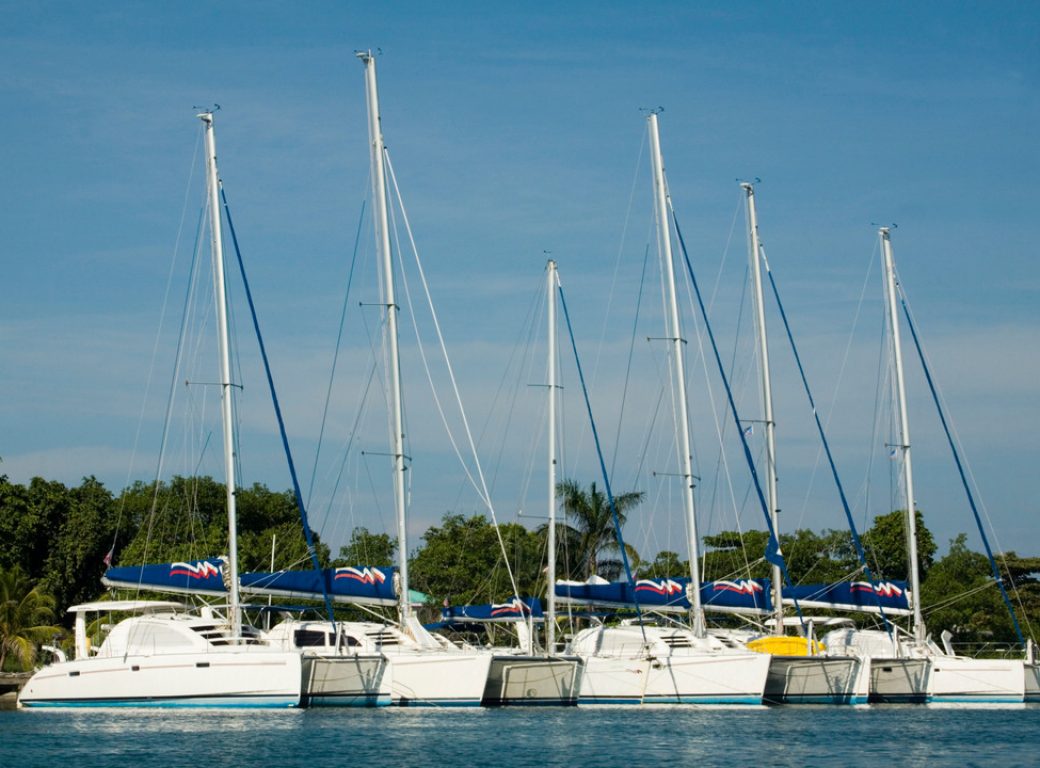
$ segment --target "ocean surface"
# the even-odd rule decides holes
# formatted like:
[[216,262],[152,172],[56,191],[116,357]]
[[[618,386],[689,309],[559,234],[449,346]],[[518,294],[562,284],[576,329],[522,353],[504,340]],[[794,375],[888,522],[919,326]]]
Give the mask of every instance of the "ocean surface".
[[861,766],[1040,766],[1040,704],[1005,708],[941,708],[920,706],[731,708],[706,709],[659,707],[650,708],[450,710],[427,709],[240,711],[173,710],[0,711],[0,764],[3,768],[142,766],[257,766],[285,768],[324,766],[555,766],[632,768],[649,765],[701,766],[820,765]]

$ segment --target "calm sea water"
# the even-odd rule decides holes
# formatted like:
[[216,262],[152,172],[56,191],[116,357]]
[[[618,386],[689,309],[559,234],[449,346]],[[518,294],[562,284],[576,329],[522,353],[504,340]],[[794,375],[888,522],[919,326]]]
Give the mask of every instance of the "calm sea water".
[[628,768],[649,765],[728,766],[786,765],[1040,766],[1040,706],[961,709],[887,706],[870,708],[806,707],[731,709],[644,708],[471,710],[467,711],[389,709],[253,712],[112,710],[0,712],[0,766],[15,768],[92,766],[240,766],[250,763],[267,768],[362,765],[409,766],[556,766]]

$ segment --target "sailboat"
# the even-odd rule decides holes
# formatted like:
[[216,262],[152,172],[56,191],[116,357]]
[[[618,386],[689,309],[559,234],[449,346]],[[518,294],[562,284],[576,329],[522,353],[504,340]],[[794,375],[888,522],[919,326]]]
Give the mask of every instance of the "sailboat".
[[946,635],[941,649],[928,635],[921,608],[915,505],[909,428],[897,301],[897,283],[889,227],[881,227],[879,233],[884,264],[884,280],[898,411],[898,444],[894,447],[902,461],[902,485],[904,494],[912,611],[911,631],[907,634],[888,633],[877,630],[836,629],[823,638],[828,647],[837,652],[855,653],[871,656],[870,702],[902,703],[1019,703],[1025,700],[1025,678],[1022,660],[984,659],[955,655]]
[[381,262],[387,350],[386,359],[390,406],[390,451],[398,540],[398,562],[392,583],[397,602],[398,624],[350,621],[337,623],[343,633],[363,651],[379,653],[386,658],[392,705],[480,706],[491,663],[491,655],[456,647],[426,630],[416,616],[409,598],[407,522],[406,518],[405,465],[400,363],[398,349],[398,306],[396,302],[388,219],[388,194],[384,161],[385,149],[380,120],[375,58],[369,50],[356,53],[365,69],[374,222],[378,257]]
[[576,632],[567,649],[583,659],[584,665],[579,704],[761,704],[769,667],[769,656],[752,652],[734,643],[707,632],[700,586],[699,547],[694,506],[692,456],[686,398],[686,381],[668,212],[668,196],[660,144],[657,112],[648,115],[659,253],[664,267],[669,309],[667,335],[671,344],[679,434],[678,446],[690,556],[690,580],[685,592],[689,600],[688,625],[674,624],[658,625],[638,620],[611,626],[597,624]]
[[[812,627],[816,622],[797,621],[806,637],[797,639],[785,635],[784,580],[780,565],[772,562],[773,635],[747,639],[748,648],[770,654],[770,669],[765,691],[765,702],[775,704],[820,703],[845,704],[866,704],[869,688],[869,658],[855,655],[832,655],[813,638]],[[765,438],[766,494],[773,530],[779,532],[779,512],[773,399],[761,271],[763,255],[760,242],[753,184],[745,182],[741,184],[745,194],[747,213],[750,268],[753,289],[756,335],[761,383],[761,399]]]
[[[238,582],[233,413],[234,384],[231,375],[217,163],[212,111],[198,114],[204,125],[214,287],[217,319],[229,553],[224,574],[221,566],[210,565],[218,579],[226,575],[229,586],[226,616],[206,607],[199,613],[186,613],[178,603],[145,601],[104,601],[74,606],[69,610],[75,615],[75,656],[71,661],[58,654],[58,661],[36,672],[21,692],[19,702],[22,707],[297,707],[302,701],[302,661],[300,651],[274,648],[261,641],[255,629],[243,624]],[[97,649],[91,648],[86,629],[89,614],[136,614],[117,622]]]
[[[549,498],[548,502],[547,553],[547,612],[543,615],[539,600],[523,600],[515,596],[507,603],[456,608],[449,608],[445,617],[453,621],[461,619],[482,623],[493,622],[508,622],[517,631],[518,643],[516,647],[494,647],[490,649],[493,656],[482,704],[499,706],[536,705],[571,706],[577,704],[583,669],[581,658],[571,655],[558,655],[556,647],[556,466],[556,400],[558,396],[556,377],[556,315],[555,293],[558,282],[557,263],[550,259],[546,268],[548,348],[547,358],[548,426],[548,452],[547,471]],[[538,652],[535,629],[538,622],[545,625],[545,652]]]

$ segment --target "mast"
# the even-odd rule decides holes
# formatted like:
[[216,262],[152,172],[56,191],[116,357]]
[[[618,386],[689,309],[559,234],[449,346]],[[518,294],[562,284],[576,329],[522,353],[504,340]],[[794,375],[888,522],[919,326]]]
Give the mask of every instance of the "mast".
[[[761,392],[766,445],[766,472],[767,500],[770,518],[774,532],[779,538],[779,514],[777,484],[775,436],[775,425],[773,411],[770,369],[761,270],[760,246],[753,184],[744,182],[740,186],[745,190],[749,233],[749,255],[755,302],[756,330],[761,378]],[[784,633],[783,619],[784,615],[782,590],[783,578],[779,565],[773,564],[772,569],[772,585],[775,623],[774,634],[780,635]]]
[[691,583],[689,594],[691,605],[691,626],[696,636],[702,637],[707,633],[700,593],[699,541],[697,533],[693,492],[692,454],[690,441],[683,348],[685,340],[681,337],[676,286],[670,236],[668,197],[659,137],[657,112],[652,112],[648,117],[659,252],[663,261],[668,292],[669,308],[667,336],[671,342],[676,380],[676,397],[680,434],[678,449],[683,483],[684,506],[689,537],[689,556]]
[[241,621],[237,550],[237,525],[234,433],[233,428],[233,400],[234,386],[231,375],[226,295],[219,196],[219,183],[212,112],[204,112],[197,115],[204,122],[207,175],[207,185],[211,230],[211,248],[217,318],[224,456],[227,512],[228,519],[229,579],[229,607],[232,635],[236,643],[241,634]]
[[398,308],[395,299],[392,258],[388,228],[387,197],[384,160],[384,143],[381,129],[378,100],[375,58],[370,51],[356,52],[365,68],[372,184],[374,208],[373,213],[377,251],[382,264],[384,297],[386,310],[387,361],[390,390],[390,446],[398,536],[399,612],[402,627],[411,617],[411,608],[408,597],[409,592],[405,489],[405,466],[400,367],[398,344]]
[[899,417],[899,445],[895,447],[901,450],[904,479],[908,551],[908,561],[910,565],[910,578],[913,603],[913,635],[916,642],[923,643],[926,631],[920,606],[919,571],[916,525],[909,430],[900,335],[900,327],[897,310],[897,285],[891,245],[889,228],[883,226],[879,231],[883,253],[884,263],[885,289],[892,340],[893,362],[896,383]]
[[555,291],[558,280],[556,262],[550,258],[547,265],[547,273],[548,379],[548,514],[549,526],[548,530],[547,579],[548,583],[546,635],[547,652],[553,654],[555,646],[556,598],[555,592],[556,580],[556,442],[556,351],[555,347],[556,331],[556,312]]

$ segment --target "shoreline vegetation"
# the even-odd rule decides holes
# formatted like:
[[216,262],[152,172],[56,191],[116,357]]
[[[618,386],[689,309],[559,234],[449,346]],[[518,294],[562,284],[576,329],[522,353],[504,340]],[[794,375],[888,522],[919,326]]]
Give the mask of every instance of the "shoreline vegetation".
[[[209,477],[175,477],[158,485],[137,482],[115,495],[92,476],[73,487],[38,477],[23,485],[0,477],[0,672],[26,672],[44,663],[39,647],[49,643],[68,649],[71,644],[69,606],[97,599],[103,592],[100,580],[107,566],[167,562],[218,556],[227,552],[223,485]],[[922,573],[921,601],[931,630],[937,638],[945,629],[953,632],[957,649],[968,655],[1020,655],[1013,628],[984,555],[968,548],[964,533],[951,540],[943,556],[918,511],[918,547]],[[413,588],[430,596],[422,619],[435,620],[441,605],[503,601],[513,595],[494,526],[483,516],[447,512],[438,525],[429,527],[409,556]],[[270,568],[272,536],[278,540],[275,569],[297,567],[308,558],[293,494],[257,484],[239,490],[239,559],[243,570]],[[583,580],[593,573],[609,579],[621,579],[619,555],[601,492],[566,479],[561,485],[570,493],[557,534],[559,577]],[[848,531],[800,529],[780,536],[792,582],[835,582],[857,577],[859,568]],[[768,577],[764,557],[766,533],[725,531],[704,537],[703,580]],[[1036,642],[1040,625],[1040,558],[1008,552],[995,556],[1025,634]],[[514,522],[499,527],[521,595],[544,596],[546,525],[532,531]],[[862,537],[872,569],[877,578],[905,579],[907,561],[902,510],[878,516]],[[387,566],[393,563],[397,541],[390,535],[356,527],[335,558],[315,531],[316,545],[323,567],[342,565]],[[676,552],[640,553],[626,545],[636,578],[667,578],[688,573],[688,566]],[[638,492],[627,513],[630,520],[638,515]],[[338,608],[345,618],[356,608]],[[870,617],[856,616],[858,622],[872,622]]]

